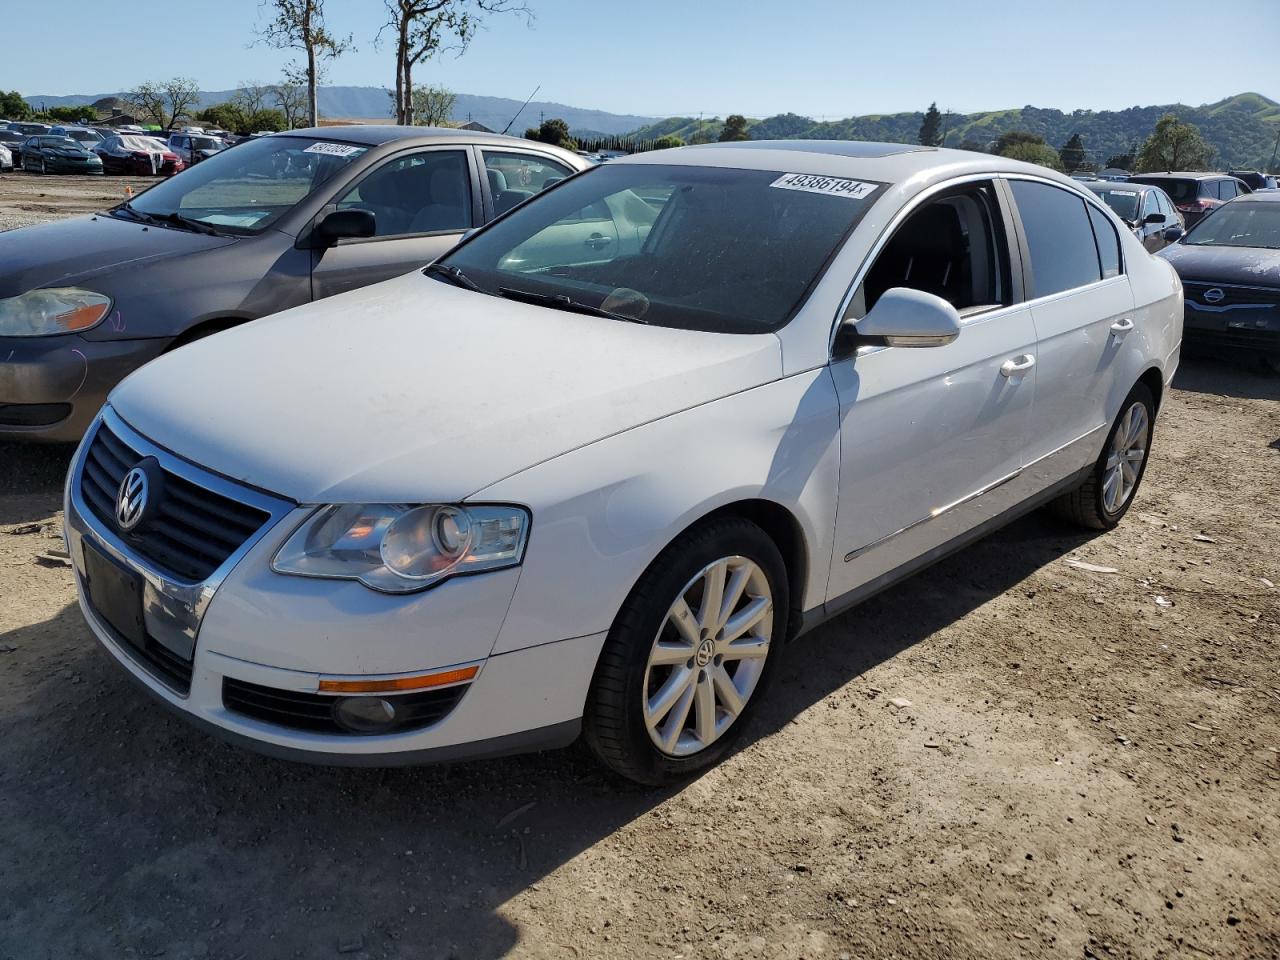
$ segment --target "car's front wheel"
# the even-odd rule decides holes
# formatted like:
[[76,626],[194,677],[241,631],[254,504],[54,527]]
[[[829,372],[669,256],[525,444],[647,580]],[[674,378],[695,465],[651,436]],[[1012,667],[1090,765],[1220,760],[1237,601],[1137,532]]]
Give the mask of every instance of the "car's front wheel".
[[790,603],[785,566],[777,546],[760,527],[743,518],[727,517],[710,521],[682,535],[655,560],[624,603],[607,638],[593,680],[584,715],[584,737],[595,754],[616,772],[643,784],[660,785],[694,773],[718,762],[742,733],[745,720],[763,695],[784,637]]
[[1127,511],[1132,502],[1145,471],[1150,452],[1155,413],[1154,397],[1146,384],[1137,383],[1126,398],[1108,436],[1102,452],[1088,477],[1081,486],[1059,498],[1053,505],[1055,512],[1073,522],[1090,529],[1107,530],[1114,528]]

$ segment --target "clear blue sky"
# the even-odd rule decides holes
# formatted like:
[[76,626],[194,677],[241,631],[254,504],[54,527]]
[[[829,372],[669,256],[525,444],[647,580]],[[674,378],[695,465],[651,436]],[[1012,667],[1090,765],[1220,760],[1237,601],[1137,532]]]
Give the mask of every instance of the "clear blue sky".
[[[921,109],[931,101],[961,112],[1021,106],[1106,109],[1179,101],[1195,105],[1247,90],[1280,99],[1280,0],[1238,0],[1218,6],[1175,0],[1143,5],[1141,16],[1109,15],[1124,4],[1030,0],[905,0],[870,4],[839,0],[770,4],[735,0],[528,0],[536,15],[531,27],[516,16],[494,17],[462,58],[449,57],[418,67],[416,79],[441,83],[458,92],[524,98],[540,83],[539,99],[616,112],[659,116],[740,113],[758,117],[789,110],[818,118]],[[263,17],[258,0],[182,0],[134,5],[101,0],[58,0],[43,8],[15,1],[17,14],[7,24],[30,24],[9,34],[0,57],[0,88],[50,95],[109,92],[176,75],[193,76],[205,90],[229,89],[244,81],[273,82],[289,54],[250,44]],[[329,67],[329,84],[392,86],[394,50],[372,43],[385,14],[380,0],[326,0],[332,28],[353,35],[358,48]]]

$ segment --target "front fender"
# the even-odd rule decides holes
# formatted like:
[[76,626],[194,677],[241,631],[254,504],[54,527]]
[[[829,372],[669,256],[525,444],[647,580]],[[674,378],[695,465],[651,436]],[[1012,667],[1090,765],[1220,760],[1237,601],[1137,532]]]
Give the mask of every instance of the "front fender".
[[684,530],[713,511],[738,501],[763,498],[783,506],[798,521],[804,537],[809,575],[802,594],[794,599],[805,609],[823,602],[829,573],[839,470],[839,406],[828,370],[824,367],[742,392],[592,443],[493,484],[468,499],[480,502],[513,502],[529,506],[533,520],[523,571],[494,654],[608,630],[626,596],[658,554]]

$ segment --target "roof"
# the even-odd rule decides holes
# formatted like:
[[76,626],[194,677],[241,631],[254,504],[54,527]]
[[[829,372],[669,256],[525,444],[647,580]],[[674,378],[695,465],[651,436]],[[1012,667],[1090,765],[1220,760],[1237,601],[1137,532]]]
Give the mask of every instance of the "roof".
[[904,184],[910,192],[942,179],[973,174],[1030,174],[1077,188],[1081,185],[1062,174],[1044,167],[995,155],[952,149],[851,141],[785,140],[781,141],[753,141],[696,145],[631,155],[611,162],[621,164],[666,164],[780,171],[830,177],[844,177],[877,182]]
[[1280,190],[1272,189],[1266,189],[1262,190],[1257,190],[1248,194],[1243,194],[1230,201],[1231,203],[1266,202],[1280,202]]
[[455,128],[424,126],[406,126],[367,124],[352,124],[298,129],[272,134],[276,136],[302,136],[341,141],[369,146],[378,146],[395,141],[409,139],[446,139],[463,142],[516,144],[521,142],[527,147],[531,142],[522,138]]
[[1185,179],[1199,179],[1226,178],[1232,175],[1222,172],[1197,172],[1175,171],[1161,171],[1159,172],[1149,172],[1132,175],[1133,179],[1157,177],[1175,177]]

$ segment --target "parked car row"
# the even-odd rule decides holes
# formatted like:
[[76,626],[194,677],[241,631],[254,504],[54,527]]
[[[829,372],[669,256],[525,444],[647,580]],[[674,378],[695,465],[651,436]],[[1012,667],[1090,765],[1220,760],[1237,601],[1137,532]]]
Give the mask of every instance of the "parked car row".
[[[168,134],[167,139],[134,126],[118,128],[10,122],[6,129],[0,129],[0,145],[9,149],[14,167],[34,172],[57,173],[65,172],[146,175],[172,175],[225,149],[235,138],[224,131],[207,132],[201,128],[190,128]],[[84,150],[96,157],[98,162],[83,156]],[[30,154],[30,163],[23,160],[24,153]],[[8,168],[0,162],[0,169]]]
[[767,692],[782,646],[802,632],[1041,503],[1095,530],[1120,523],[1142,481],[1161,399],[1179,362],[1183,305],[1178,278],[1092,190],[1043,168],[991,156],[903,145],[816,141],[701,145],[594,164],[565,150],[498,135],[369,126],[305,130],[261,138],[213,156],[104,213],[0,236],[0,434],[81,441],[68,478],[65,530],[82,610],[100,644],[156,698],[203,729],[273,754],[328,763],[418,763],[563,745],[580,736],[615,771],[649,784],[686,776],[724,757]]

